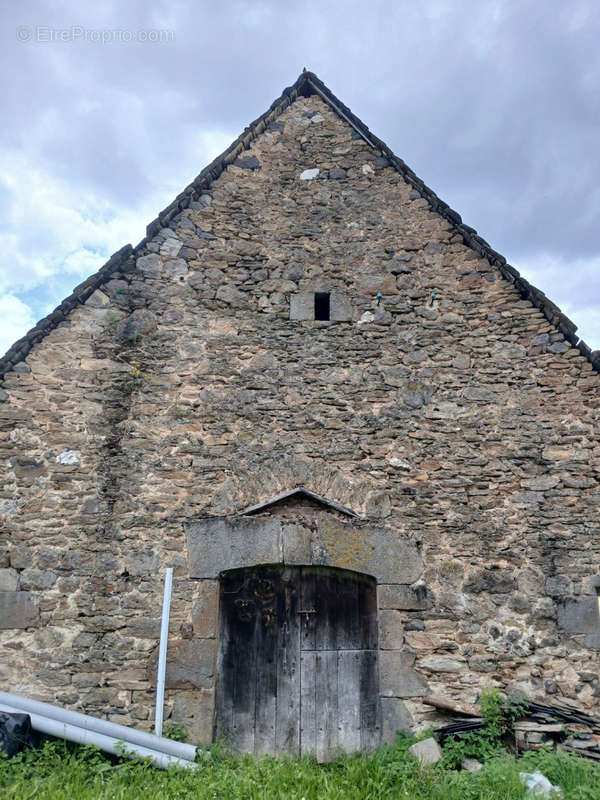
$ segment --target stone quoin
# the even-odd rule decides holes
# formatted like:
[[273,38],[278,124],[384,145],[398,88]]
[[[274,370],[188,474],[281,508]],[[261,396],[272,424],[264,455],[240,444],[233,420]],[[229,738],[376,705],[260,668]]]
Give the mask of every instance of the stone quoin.
[[330,757],[340,750],[369,749],[435,717],[420,699],[431,693],[472,704],[485,687],[519,688],[536,697],[557,694],[592,710],[599,701],[600,593],[600,355],[577,338],[574,325],[417,178],[313,73],[306,72],[152,222],[138,247],[125,246],[0,360],[0,445],[3,467],[0,512],[0,688],[150,730],[153,723],[162,593],[166,566],[174,568],[164,719],[185,725],[194,740],[206,743],[222,735],[240,750]]

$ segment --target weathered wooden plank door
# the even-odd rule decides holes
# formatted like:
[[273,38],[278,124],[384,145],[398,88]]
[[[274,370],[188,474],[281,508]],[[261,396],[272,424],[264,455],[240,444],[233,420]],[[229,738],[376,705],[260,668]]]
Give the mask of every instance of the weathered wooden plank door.
[[373,749],[380,742],[380,722],[377,659],[377,617],[375,581],[369,577],[346,571],[315,567],[263,566],[228,572],[221,577],[220,610],[220,627],[215,736],[226,738],[235,749],[245,752],[298,755],[311,754],[322,760],[333,758],[339,753]]

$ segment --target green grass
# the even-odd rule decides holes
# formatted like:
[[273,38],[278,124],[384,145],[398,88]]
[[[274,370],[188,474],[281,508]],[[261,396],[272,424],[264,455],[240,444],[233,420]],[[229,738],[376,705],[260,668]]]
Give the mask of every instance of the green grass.
[[421,769],[407,750],[412,741],[404,736],[395,746],[383,748],[373,754],[342,758],[332,764],[320,765],[308,759],[293,761],[281,758],[234,757],[214,747],[209,758],[203,759],[195,771],[176,769],[162,771],[145,763],[126,761],[114,763],[92,747],[79,747],[58,741],[48,741],[40,749],[26,752],[12,759],[0,759],[0,796],[5,800],[152,800],[184,800],[188,798],[196,800],[334,800],[350,798],[354,800],[381,800],[407,798],[414,800],[508,800],[524,798],[525,794],[518,772],[539,770],[563,789],[565,800],[600,800],[600,767],[583,759],[547,753],[530,753],[518,761],[509,756],[492,757],[478,775],[457,771],[442,762],[433,768]]

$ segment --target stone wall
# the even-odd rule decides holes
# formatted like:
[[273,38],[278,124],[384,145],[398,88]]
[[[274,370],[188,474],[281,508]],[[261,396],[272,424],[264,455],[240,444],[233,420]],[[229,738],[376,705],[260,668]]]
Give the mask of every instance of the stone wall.
[[[214,577],[194,572],[185,532],[205,518],[231,518],[248,506],[300,484],[355,511],[392,541],[410,542],[423,557],[423,573],[405,583],[380,581],[380,670],[388,728],[428,718],[418,696],[436,691],[471,702],[487,684],[516,685],[534,694],[560,694],[590,707],[598,702],[600,446],[598,439],[598,373],[546,318],[458,235],[391,166],[316,96],[296,100],[213,185],[145,246],[6,375],[0,400],[0,446],[5,472],[0,497],[0,686],[7,689],[150,728],[164,567],[175,566],[166,710],[204,742],[211,737],[216,647],[217,592]],[[335,312],[331,321],[313,321],[308,310],[312,292],[330,292]],[[289,525],[306,512],[290,508]]]

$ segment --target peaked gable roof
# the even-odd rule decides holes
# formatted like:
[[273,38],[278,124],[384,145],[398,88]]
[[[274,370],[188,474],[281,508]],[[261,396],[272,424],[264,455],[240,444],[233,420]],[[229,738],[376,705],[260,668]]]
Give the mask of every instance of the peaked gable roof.
[[120,270],[130,272],[135,269],[135,256],[160,229],[169,226],[170,222],[211,186],[229,164],[233,164],[243,151],[276,120],[279,115],[298,98],[316,94],[372,148],[402,175],[405,181],[427,201],[431,209],[447,220],[462,237],[465,244],[499,270],[503,277],[515,286],[522,298],[528,300],[543,313],[547,320],[600,372],[600,350],[594,351],[575,334],[577,327],[544,293],[531,284],[478,234],[476,230],[463,223],[460,215],[438,197],[386,144],[371,133],[368,127],[343,104],[313,72],[304,70],[293,85],[285,89],[266,112],[245,128],[241,135],[220,155],[215,158],[146,228],[146,237],[134,248],[129,243],[115,253],[98,271],[76,287],[70,296],[11,347],[0,361],[0,379],[11,369],[25,358],[32,348],[63,321],[74,308],[86,302],[93,292]]
[[358,514],[350,509],[302,486],[300,486],[291,490],[285,491],[262,502],[244,509],[239,512],[240,515],[246,516],[258,513],[267,509],[283,501],[294,497],[310,499],[323,506],[354,518],[359,518]]

